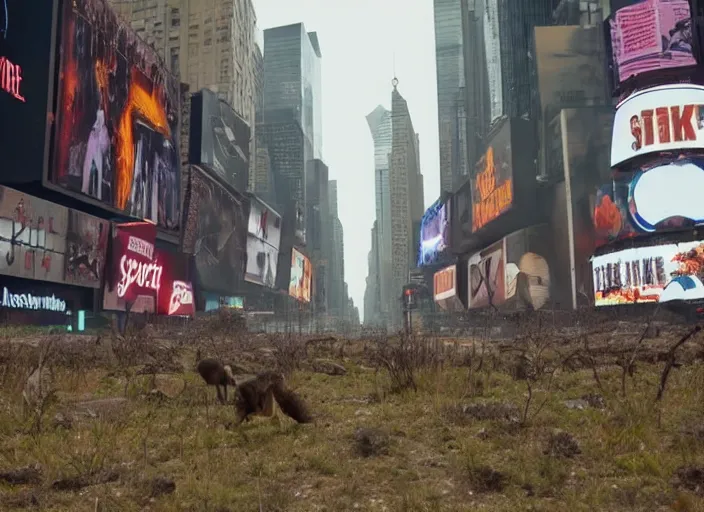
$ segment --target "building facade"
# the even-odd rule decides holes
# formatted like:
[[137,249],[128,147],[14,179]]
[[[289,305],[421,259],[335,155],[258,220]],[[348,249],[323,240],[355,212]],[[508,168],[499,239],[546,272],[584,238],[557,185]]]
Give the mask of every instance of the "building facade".
[[338,318],[343,318],[346,306],[344,274],[345,263],[344,260],[344,253],[343,228],[338,216],[338,189],[336,180],[329,180],[328,185],[329,215],[332,227],[332,239],[328,303],[330,314]]

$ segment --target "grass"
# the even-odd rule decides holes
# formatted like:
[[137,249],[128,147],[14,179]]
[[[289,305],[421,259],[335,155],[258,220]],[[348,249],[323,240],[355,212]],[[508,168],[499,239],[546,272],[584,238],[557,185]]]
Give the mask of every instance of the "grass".
[[[704,510],[704,498],[673,486],[673,475],[679,466],[704,464],[704,366],[694,361],[673,371],[662,403],[654,404],[662,364],[640,364],[624,398],[619,395],[621,370],[613,365],[600,368],[600,379],[606,394],[606,409],[569,410],[563,402],[598,391],[590,369],[557,372],[548,394],[545,380],[534,385],[534,407],[545,401],[545,406],[524,425],[502,419],[477,421],[458,413],[458,405],[494,401],[514,405],[522,412],[526,399],[526,384],[499,370],[474,372],[476,393],[469,394],[467,367],[422,370],[417,374],[418,392],[388,393],[391,386],[385,373],[372,370],[359,355],[345,358],[346,376],[330,376],[297,370],[287,381],[309,404],[317,419],[314,425],[297,425],[280,413],[233,428],[234,407],[215,404],[215,396],[190,369],[194,354],[185,349],[182,353],[186,374],[160,378],[157,386],[175,397],[158,403],[149,399],[150,376],[137,376],[126,386],[124,373],[95,367],[79,379],[71,371],[56,369],[59,401],[48,408],[40,434],[30,430],[32,418],[24,412],[17,385],[5,385],[0,392],[0,471],[39,463],[42,469],[42,483],[23,486],[0,483],[0,508],[34,503],[46,511],[136,511],[140,510],[247,511],[384,510],[391,511],[534,510],[539,511]],[[355,451],[355,431],[359,428],[377,429],[388,436],[388,455],[362,457]],[[77,416],[69,429],[51,424],[56,411],[71,415],[78,401],[111,398],[128,398],[102,407],[93,415]],[[556,428],[571,434],[580,445],[581,453],[569,459],[545,454],[546,443]],[[112,471],[118,475],[108,482],[87,486],[75,492],[53,490],[51,485],[56,479],[79,476],[94,478]],[[164,494],[154,490],[156,476],[173,480],[176,491]]]

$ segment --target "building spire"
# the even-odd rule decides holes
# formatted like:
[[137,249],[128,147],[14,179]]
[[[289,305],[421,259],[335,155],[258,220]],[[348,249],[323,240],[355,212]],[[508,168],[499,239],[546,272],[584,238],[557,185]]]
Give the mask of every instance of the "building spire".
[[395,91],[397,88],[397,86],[399,82],[398,78],[394,77],[392,80],[392,85]]

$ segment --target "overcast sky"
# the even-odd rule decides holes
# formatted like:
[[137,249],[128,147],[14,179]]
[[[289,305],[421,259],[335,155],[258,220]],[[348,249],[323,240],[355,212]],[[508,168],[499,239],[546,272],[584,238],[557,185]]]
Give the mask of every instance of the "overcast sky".
[[339,215],[344,228],[345,258],[345,277],[352,297],[362,316],[368,253],[371,247],[371,230],[375,216],[373,144],[365,117],[379,104],[390,109],[391,94],[394,69],[399,81],[398,89],[408,103],[414,126],[420,137],[420,154],[425,191],[425,207],[429,206],[439,195],[439,160],[433,14],[433,1],[410,2],[406,0],[254,0],[260,30],[303,21],[307,31],[318,32],[322,55],[323,158],[330,170],[330,179],[338,179],[339,201]]

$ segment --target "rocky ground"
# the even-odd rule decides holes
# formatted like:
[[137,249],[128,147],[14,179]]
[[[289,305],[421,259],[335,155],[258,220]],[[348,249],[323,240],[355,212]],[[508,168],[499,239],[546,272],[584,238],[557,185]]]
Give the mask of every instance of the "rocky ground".
[[[613,323],[588,331],[526,329],[513,340],[394,338],[355,341],[246,335],[224,320],[178,332],[143,331],[121,338],[105,333],[99,337],[11,336],[32,342],[0,342],[0,510],[28,509],[86,511],[174,510],[245,511],[386,510],[390,511],[533,510],[704,510],[704,367],[701,363],[703,335],[690,326]],[[281,413],[235,426],[233,404],[220,405],[194,370],[196,351],[232,364],[239,380],[266,368],[285,372],[288,385],[306,400],[315,417],[314,424],[299,425]]]

